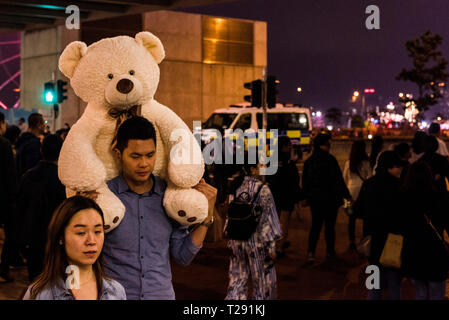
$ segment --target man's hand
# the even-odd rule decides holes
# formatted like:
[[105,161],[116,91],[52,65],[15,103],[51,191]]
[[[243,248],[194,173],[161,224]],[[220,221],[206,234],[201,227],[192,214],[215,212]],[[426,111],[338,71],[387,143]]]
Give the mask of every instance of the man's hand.
[[95,201],[96,201],[97,197],[98,199],[99,192],[98,192],[94,190],[92,191],[87,191],[79,192],[81,191],[76,192],[76,195],[78,195],[89,198]]
[[204,179],[201,179],[200,183],[193,187],[193,188],[197,190],[205,195],[208,201],[208,215],[204,222],[207,223],[211,220],[214,212],[214,208],[217,196],[217,189],[206,183]]

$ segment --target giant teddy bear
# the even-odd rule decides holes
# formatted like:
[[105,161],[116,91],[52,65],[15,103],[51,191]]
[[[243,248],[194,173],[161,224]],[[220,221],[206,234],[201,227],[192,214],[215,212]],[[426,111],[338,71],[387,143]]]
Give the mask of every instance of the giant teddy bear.
[[124,205],[108,188],[106,182],[119,174],[119,165],[114,156],[112,148],[118,126],[127,118],[134,115],[142,115],[154,124],[157,136],[155,167],[153,173],[165,179],[167,183],[163,204],[169,216],[185,226],[203,221],[207,217],[208,203],[204,195],[192,187],[200,181],[204,172],[204,164],[200,148],[186,124],[171,110],[154,99],[160,76],[159,63],[166,57],[161,40],[149,32],[140,32],[135,37],[123,36],[103,39],[89,46],[79,41],[72,42],[65,49],[59,58],[59,67],[62,73],[70,79],[70,83],[75,93],[88,104],[80,119],[73,125],[63,145],[59,160],[59,177],[67,189],[67,195],[71,196],[77,192],[98,191],[97,201],[104,213],[105,229],[108,232],[118,226],[125,213]]

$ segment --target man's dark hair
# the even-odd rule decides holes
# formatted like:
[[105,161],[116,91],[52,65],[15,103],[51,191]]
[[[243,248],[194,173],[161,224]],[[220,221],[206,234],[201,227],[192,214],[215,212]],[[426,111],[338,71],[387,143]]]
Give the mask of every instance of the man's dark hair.
[[44,122],[44,120],[42,114],[38,113],[32,113],[28,118],[28,124],[30,129],[34,129],[40,127],[38,126]]
[[156,132],[154,127],[152,123],[145,118],[136,116],[126,120],[121,125],[118,130],[117,135],[117,141],[116,148],[122,152],[128,145],[128,141],[132,139],[140,140],[144,140],[153,139],[156,146]]
[[25,118],[22,117],[18,120],[24,122],[25,122]]
[[394,147],[394,151],[398,153],[401,158],[405,158],[404,157],[410,150],[410,145],[406,143],[400,143]]
[[381,153],[378,160],[378,164],[376,168],[376,174],[386,174],[388,169],[390,169],[394,167],[403,167],[403,162],[399,155],[394,151],[390,150]]
[[436,153],[438,149],[439,146],[438,141],[435,136],[430,135],[426,137],[425,146],[425,153],[430,154]]
[[5,117],[3,113],[1,111],[0,114],[0,123],[1,123],[5,121]]
[[42,145],[42,152],[44,160],[49,161],[54,161],[58,160],[60,151],[62,146],[62,144],[61,140],[57,135],[53,134],[50,134],[44,138]]
[[439,134],[440,132],[440,126],[439,124],[434,122],[435,123],[431,123],[429,127],[428,132],[430,134]]
[[321,146],[328,144],[331,139],[331,137],[329,134],[321,133],[315,137],[313,144],[314,148],[317,149]]

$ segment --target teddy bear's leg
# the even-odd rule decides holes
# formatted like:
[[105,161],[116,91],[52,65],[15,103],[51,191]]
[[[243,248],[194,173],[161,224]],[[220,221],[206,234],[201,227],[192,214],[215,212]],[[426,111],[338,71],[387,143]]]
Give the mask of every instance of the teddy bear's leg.
[[117,196],[112,193],[109,189],[105,183],[100,188],[96,190],[99,194],[96,200],[97,204],[99,205],[103,212],[105,225],[104,226],[105,232],[109,232],[119,225],[124,216],[125,208],[123,204]]
[[204,194],[194,189],[190,188],[187,189],[179,188],[169,183],[165,192],[163,204],[169,217],[170,217],[183,225],[190,225],[202,222],[208,216],[208,201]]

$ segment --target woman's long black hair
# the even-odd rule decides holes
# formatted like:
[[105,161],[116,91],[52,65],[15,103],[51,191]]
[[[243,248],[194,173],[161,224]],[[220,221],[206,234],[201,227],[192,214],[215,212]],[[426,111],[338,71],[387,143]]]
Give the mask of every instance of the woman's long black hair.
[[352,145],[350,153],[349,166],[351,172],[354,173],[358,174],[361,172],[359,172],[361,165],[363,161],[368,161],[368,156],[366,152],[366,144],[365,142],[360,140],[361,141],[355,141]]

